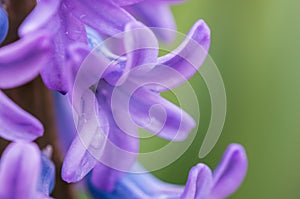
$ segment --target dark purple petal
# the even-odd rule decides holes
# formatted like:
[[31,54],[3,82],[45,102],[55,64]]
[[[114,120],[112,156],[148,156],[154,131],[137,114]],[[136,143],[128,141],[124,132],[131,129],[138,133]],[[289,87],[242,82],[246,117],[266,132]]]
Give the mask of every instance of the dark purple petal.
[[[18,31],[19,32],[19,36],[22,37],[29,33],[32,33],[37,31],[43,28],[45,28],[51,19],[57,13],[61,3],[61,0],[39,0],[35,8],[33,10],[26,18],[21,25]],[[59,26],[58,23],[57,26]],[[52,31],[54,31],[53,28]],[[42,18],[41,16],[42,13]]]
[[37,182],[40,175],[40,168],[41,162],[40,153],[38,148],[35,144],[29,143],[18,142],[9,145],[3,154],[1,159],[0,174],[0,199],[20,199],[29,198],[27,199],[35,198]]
[[0,88],[12,88],[23,84],[30,81],[38,75],[40,71],[46,64],[49,60],[49,57],[52,51],[51,49],[50,38],[48,34],[44,32],[38,32],[33,36],[29,35],[20,39],[20,40],[13,43],[9,45],[5,46],[0,49]]
[[44,130],[42,124],[38,120],[28,113],[23,110],[19,107],[0,91],[0,136],[8,140],[17,140],[21,139],[24,140],[29,141],[33,140],[42,135]]
[[168,42],[172,42],[175,38],[176,34],[175,29],[176,31],[176,25],[171,11],[168,4],[166,2],[158,1],[144,1],[142,2],[125,8],[135,16],[143,21],[148,27],[153,28],[158,28],[153,30],[163,41]]
[[172,52],[166,55],[159,58],[158,61],[159,64],[145,75],[135,76],[133,80],[142,85],[143,83],[152,84],[150,88],[159,92],[176,87],[181,84],[187,81],[199,68],[203,63],[207,55],[210,43],[210,31],[208,27],[203,20],[199,20],[192,28],[186,38],[180,46]]
[[108,1],[90,0],[80,1],[82,0],[66,0],[65,2],[69,9],[72,10],[73,14],[84,23],[89,26],[101,33],[109,35],[113,35],[124,31],[125,26],[128,22],[136,20],[123,9],[117,5],[113,3]]
[[189,173],[189,175],[184,191],[181,196],[180,198],[183,199],[206,199],[209,194],[211,190],[212,184],[212,173],[210,169],[205,165],[200,163],[192,168]]
[[231,144],[225,152],[221,162],[217,168],[214,172],[213,177],[213,187],[210,196],[217,199],[222,199],[227,197],[236,191],[241,184],[245,177],[247,170],[248,163],[245,151],[241,145],[237,144]]

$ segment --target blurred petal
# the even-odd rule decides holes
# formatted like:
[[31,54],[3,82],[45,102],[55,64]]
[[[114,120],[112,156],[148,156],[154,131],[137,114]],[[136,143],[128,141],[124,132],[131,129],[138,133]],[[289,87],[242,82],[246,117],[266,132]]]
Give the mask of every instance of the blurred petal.
[[23,139],[21,140],[31,141],[42,135],[44,130],[42,124],[38,120],[28,113],[23,110],[19,107],[0,91],[0,136],[6,139],[11,140],[16,140]]
[[[29,33],[32,33],[39,30],[47,25],[53,16],[57,13],[60,6],[61,0],[39,0],[36,6],[33,10],[26,18],[22,23],[18,30],[20,38],[21,37],[22,37]],[[41,12],[43,16],[41,18]]]
[[49,40],[50,40],[49,35],[44,32],[35,33],[34,37],[30,36],[26,36],[15,42],[9,45],[5,46],[0,49],[0,88],[5,88],[3,89],[12,88],[18,86],[30,81],[38,75],[42,67],[44,67],[49,60],[49,58],[51,51]]
[[2,8],[0,6],[0,45],[3,42],[7,35],[8,31],[9,24],[8,17],[6,11]]
[[151,89],[160,92],[166,90],[171,89],[187,81],[199,68],[203,63],[207,55],[209,47],[210,41],[210,31],[208,27],[203,20],[199,20],[192,28],[186,38],[180,46],[172,52],[166,55],[159,58],[158,61],[159,64],[145,75],[141,75],[138,77],[134,77],[134,81],[140,84],[147,83],[149,84]]
[[213,177],[214,178],[212,191],[210,196],[213,198],[220,199],[227,197],[236,191],[241,184],[245,177],[247,169],[247,164],[248,166],[246,154],[244,149],[241,145],[237,144],[231,144],[225,152],[221,162],[217,168],[214,172]]
[[109,35],[113,35],[124,31],[125,26],[128,22],[136,20],[123,9],[117,5],[109,1],[89,0],[84,1],[78,0],[66,0],[65,2],[67,6],[74,14],[74,15],[84,23],[89,26],[101,33]]
[[189,173],[189,176],[183,193],[182,194],[180,198],[183,199],[206,199],[209,194],[211,190],[212,184],[212,173],[210,169],[205,165],[200,163],[192,168]]
[[[176,34],[175,29],[176,31],[176,25],[171,11],[168,4],[164,2],[160,1],[143,1],[143,2],[136,4],[132,5],[126,9],[133,14],[135,16],[143,21],[148,27],[153,28],[157,28],[154,32],[165,42],[172,42],[175,38]],[[168,30],[163,30],[166,29]],[[172,30],[174,31],[169,31]]]
[[143,0],[112,0],[114,3],[120,6],[125,6],[138,3],[142,1],[145,1]]
[[39,149],[35,144],[19,142],[17,143],[10,144],[4,152],[1,159],[0,174],[0,199],[10,199],[12,198],[17,199],[26,198],[30,199],[34,197],[38,180],[40,173],[40,166],[41,162]]
[[37,187],[37,191],[44,194],[48,196],[52,191],[54,187],[55,181],[55,167],[52,161],[48,159],[45,155],[41,155],[41,172],[39,180]]

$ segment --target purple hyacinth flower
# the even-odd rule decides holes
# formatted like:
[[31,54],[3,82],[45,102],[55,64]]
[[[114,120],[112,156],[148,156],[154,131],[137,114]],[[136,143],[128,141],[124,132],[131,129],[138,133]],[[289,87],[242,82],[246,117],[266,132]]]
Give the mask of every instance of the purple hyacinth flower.
[[[205,164],[199,163],[190,170],[188,179],[185,186],[180,186],[166,183],[161,181],[145,171],[140,165],[136,165],[133,172],[125,175],[116,185],[113,191],[109,192],[106,192],[97,188],[89,176],[88,180],[88,187],[94,199],[114,199],[118,198],[129,199],[135,198],[137,199],[141,198],[146,199],[154,198],[175,199],[225,199],[236,191],[245,177],[247,169],[247,159],[246,154],[242,146],[237,144],[231,144],[227,149],[220,164],[213,173]],[[97,177],[101,178],[104,176],[99,176]]]
[[49,195],[53,188],[54,178],[54,166],[50,160],[43,158],[41,153],[38,148],[36,144],[32,143],[21,142],[17,142],[9,145],[6,149],[2,155],[0,165],[0,199],[35,199],[50,198]]
[[3,42],[7,34],[8,30],[8,17],[5,11],[1,6],[1,2],[0,5],[0,45]]
[[[124,47],[127,52],[126,56],[112,60],[109,53],[95,51],[88,56],[73,81],[74,86],[71,97],[77,123],[77,134],[66,156],[63,166],[62,173],[63,179],[69,182],[75,182],[80,180],[95,167],[93,173],[102,173],[104,179],[110,179],[109,182],[104,183],[99,179],[92,177],[98,186],[108,190],[113,188],[115,183],[124,173],[130,169],[136,158],[139,144],[137,133],[137,126],[144,128],[157,135],[166,139],[177,141],[183,141],[195,125],[194,120],[185,112],[160,96],[158,92],[173,88],[183,83],[194,74],[201,65],[206,57],[210,41],[210,31],[206,24],[201,19],[193,27],[183,43],[173,52],[168,55],[158,58],[158,43],[155,36],[149,29],[139,22],[131,22],[126,26],[124,36]],[[79,53],[85,49],[74,49]],[[93,39],[97,41],[97,36],[92,35]]]

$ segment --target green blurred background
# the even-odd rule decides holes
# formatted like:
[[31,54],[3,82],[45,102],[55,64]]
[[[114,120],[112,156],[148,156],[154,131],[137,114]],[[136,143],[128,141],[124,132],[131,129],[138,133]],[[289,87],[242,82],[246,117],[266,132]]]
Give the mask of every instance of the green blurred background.
[[[244,199],[267,199],[300,198],[300,158],[299,154],[300,144],[300,121],[300,92],[299,88],[300,70],[300,21],[300,0],[230,0],[226,1],[214,0],[193,0],[173,7],[179,32],[187,33],[194,22],[200,18],[204,19],[210,27],[212,34],[212,39],[210,55],[217,65],[222,75],[226,89],[228,104],[226,122],[221,137],[211,153],[204,159],[198,159],[198,152],[207,129],[210,116],[210,101],[208,92],[201,77],[194,77],[190,82],[197,88],[201,111],[200,127],[196,138],[192,145],[182,157],[173,164],[161,170],[152,173],[166,181],[174,183],[185,183],[190,168],[199,162],[204,162],[213,168],[217,165],[226,147],[233,142],[241,143],[246,149],[249,161],[249,168],[247,176],[242,186],[231,198]],[[153,145],[162,146],[165,142],[155,137],[153,141],[146,140],[142,142],[142,150],[150,150]],[[168,94],[164,95],[170,99],[175,98]]]

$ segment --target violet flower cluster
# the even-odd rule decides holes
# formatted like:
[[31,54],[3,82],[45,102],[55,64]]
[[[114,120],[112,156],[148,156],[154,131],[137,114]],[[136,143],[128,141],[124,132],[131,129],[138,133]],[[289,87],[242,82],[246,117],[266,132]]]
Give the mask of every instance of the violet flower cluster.
[[[138,126],[162,138],[173,141],[184,141],[196,124],[192,117],[183,110],[160,96],[160,93],[175,88],[184,83],[195,74],[206,58],[210,44],[210,30],[203,20],[197,21],[190,30],[185,39],[175,50],[163,56],[159,56],[159,40],[163,42],[172,42],[175,38],[176,25],[169,6],[184,1],[180,0],[39,0],[36,6],[19,27],[18,32],[20,40],[0,48],[0,89],[12,88],[25,84],[40,74],[44,83],[50,90],[59,91],[54,94],[56,118],[60,142],[65,156],[61,176],[66,182],[75,183],[84,180],[92,198],[106,198],[110,199],[123,198],[151,198],[216,199],[226,198],[237,190],[246,175],[247,167],[246,153],[241,145],[233,144],[228,147],[219,166],[212,172],[206,164],[199,163],[191,169],[185,186],[174,185],[163,182],[153,176],[140,165],[137,160],[139,149]],[[49,198],[55,182],[54,175],[54,167],[49,154],[40,151],[37,145],[31,142],[43,135],[43,125],[34,117],[20,108],[0,90],[0,136],[12,142],[1,155],[0,170],[0,199]],[[0,43],[5,39],[8,28],[7,12],[0,6]],[[112,46],[104,42],[114,37]],[[155,109],[156,104],[161,108]]]

